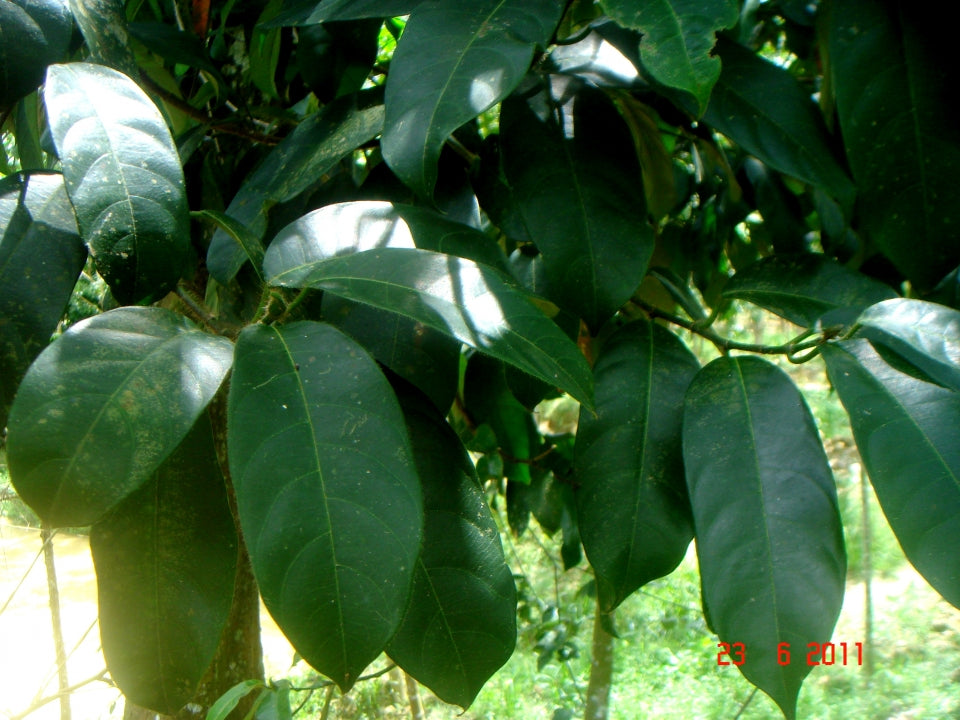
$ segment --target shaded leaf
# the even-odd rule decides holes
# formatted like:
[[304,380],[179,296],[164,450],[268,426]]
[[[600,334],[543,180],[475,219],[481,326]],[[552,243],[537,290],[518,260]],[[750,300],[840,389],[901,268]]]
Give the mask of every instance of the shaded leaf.
[[955,180],[960,163],[960,128],[943,109],[954,92],[952,33],[936,14],[902,0],[880,3],[866,0],[836,3],[829,14],[830,78],[848,160],[858,187],[863,228],[897,267],[922,291],[932,289],[948,270],[960,263],[960,246],[956,241],[955,220],[960,212],[960,197]]
[[825,345],[821,352],[826,361],[830,379],[849,415],[856,443],[882,508],[908,559],[936,590],[951,604],[960,608],[960,575],[957,571],[956,549],[960,534],[960,394],[918,377],[915,370],[895,357],[884,356],[865,339]]
[[694,532],[683,468],[681,429],[684,395],[699,367],[697,360],[674,334],[648,321],[638,321],[623,327],[606,341],[594,368],[597,414],[581,411],[575,449],[577,515],[584,548],[596,575],[601,610],[611,612],[628,596],[648,582],[672,572],[683,558]]
[[137,77],[138,68],[129,39],[124,4],[115,0],[69,0],[70,9],[87,45],[91,61],[109,67],[130,77]]
[[420,3],[411,13],[392,60],[386,91],[386,114],[382,145],[384,159],[398,177],[422,197],[432,197],[437,175],[437,164],[443,144],[454,130],[504,98],[516,87],[525,75],[537,45],[545,46],[561,16],[563,3],[558,0],[481,0],[470,4]]
[[190,430],[219,387],[231,364],[232,346],[228,340],[202,332],[183,317],[161,308],[119,308],[78,323],[40,354],[24,378],[13,405],[9,419],[8,458],[11,477],[20,496],[52,527],[90,525],[146,481]]
[[287,2],[279,16],[264,23],[264,27],[310,25],[334,21],[356,20],[370,18],[387,18],[408,15],[424,0],[297,0],[293,2]]
[[899,298],[879,303],[868,308],[858,319],[858,335],[891,348],[923,371],[938,383],[960,393],[960,312],[934,303],[912,299]]
[[66,0],[3,0],[0,4],[0,111],[12,106],[14,102],[34,91],[41,83],[48,65],[61,61],[68,51],[73,25],[73,19]]
[[504,558],[498,529],[486,503],[471,460],[453,430],[435,410],[416,398],[408,397],[402,402],[424,498],[424,536],[409,605],[399,630],[386,650],[394,661],[443,700],[467,708],[489,677],[509,659],[515,647],[517,596],[512,573]]
[[813,328],[825,313],[844,309],[851,324],[865,307],[895,297],[896,293],[887,285],[848,268],[823,255],[813,253],[776,255],[761,259],[738,272],[728,281],[722,292],[722,297],[750,301],[802,327]]
[[[345,157],[357,147],[369,141],[382,131],[383,111],[378,90],[336,100],[305,120],[271,152],[260,166],[248,176],[225,213],[245,226],[253,237],[262,240],[267,228],[267,211],[275,204],[288,201],[313,187]],[[217,231],[208,249],[207,262],[212,276],[222,284],[227,284],[249,258],[248,253],[226,231]]]
[[[504,171],[529,236],[541,251],[551,299],[585,319],[594,331],[629,298],[643,279],[653,248],[653,233],[648,223],[639,165],[634,154],[623,150],[632,146],[630,134],[618,112],[600,91],[583,88],[568,104],[554,110],[550,99],[544,95],[535,96],[532,103],[514,96],[503,103],[500,119]],[[569,124],[575,128],[573,138],[569,137]]]
[[62,164],[67,191],[74,206],[81,235],[90,248],[99,271],[119,301],[127,304],[163,297],[179,280],[190,250],[189,220],[183,173],[178,154],[162,115],[139,87],[123,74],[99,65],[76,63],[49,67],[44,95],[51,130]]
[[734,42],[720,37],[716,48],[724,65],[704,116],[704,121],[731,139],[772,168],[817,187],[822,187],[848,207],[852,204],[856,188],[841,166],[831,148],[831,140],[818,108],[790,73]]
[[[802,681],[812,668],[796,658],[812,642],[829,641],[843,600],[846,560],[834,481],[810,411],[785,372],[756,357],[723,357],[712,362],[697,374],[686,395],[683,424],[683,452],[695,528],[705,613],[722,642],[742,642],[747,649],[741,672],[778,703],[788,720],[796,718],[796,702]],[[777,644],[787,642],[795,655],[793,663],[778,664]]]
[[690,93],[696,99],[698,108],[697,116],[701,116],[709,100],[711,91],[720,74],[720,60],[712,55],[717,30],[733,27],[739,18],[738,5],[727,0],[656,0],[640,2],[633,0],[602,0],[600,4],[606,13],[621,25],[642,32],[643,36],[640,46],[640,54],[645,68],[658,83]]
[[300,264],[291,263],[270,246],[265,263],[270,284],[291,287],[312,287],[401,314],[455,338],[568,392],[587,406],[592,408],[592,381],[589,368],[579,349],[554,323],[535,307],[530,297],[512,285],[496,270],[465,259],[425,250],[389,247]]
[[[208,255],[208,262],[213,262],[218,274],[225,278],[230,271],[223,268],[218,262],[222,260],[226,262],[228,253],[231,257],[242,257],[240,264],[232,271],[234,276],[244,262],[249,261],[256,276],[263,282],[264,278],[262,266],[265,252],[262,241],[250,228],[231,216],[214,210],[207,209],[194,212],[194,217],[211,221],[218,227],[217,232],[225,232],[234,243],[232,247],[226,243],[222,243],[219,248],[225,251],[220,255]],[[211,267],[211,275],[215,274]]]
[[86,251],[79,237],[73,209],[66,194],[61,175],[10,176],[0,181],[0,427],[5,427],[7,413],[18,385],[31,362],[49,342],[63,314],[86,258]]
[[173,26],[158,22],[137,22],[127,24],[128,33],[154,53],[171,62],[190,66],[205,72],[216,82],[219,94],[227,89],[227,83],[212,60],[204,44],[196,35]]
[[185,439],[144,485],[126,498],[91,528],[90,542],[97,578],[100,629],[104,655],[112,677],[130,702],[170,715],[189,702],[214,656],[232,603],[237,557],[237,539],[215,450],[209,419],[204,413]]
[[257,325],[246,328],[238,340],[228,406],[228,445],[241,522],[261,594],[270,613],[302,658],[347,691],[366,666],[379,655],[400,625],[407,603],[421,541],[422,499],[401,411],[392,389],[372,359],[358,345],[330,325],[300,321],[280,328]]

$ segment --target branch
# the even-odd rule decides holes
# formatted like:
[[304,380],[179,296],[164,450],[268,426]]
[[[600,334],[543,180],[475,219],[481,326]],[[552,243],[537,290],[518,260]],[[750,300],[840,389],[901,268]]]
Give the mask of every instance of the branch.
[[34,712],[40,708],[63,697],[73,693],[85,686],[100,681],[105,680],[108,671],[104,668],[101,672],[84,680],[64,688],[57,693],[43,698],[35,702],[29,707],[21,713],[11,716],[8,720],[21,720]]

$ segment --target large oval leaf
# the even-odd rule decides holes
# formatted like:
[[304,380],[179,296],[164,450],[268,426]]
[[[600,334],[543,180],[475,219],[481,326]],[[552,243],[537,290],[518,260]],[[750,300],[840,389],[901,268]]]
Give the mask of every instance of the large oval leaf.
[[534,306],[530,298],[493,269],[461,258],[425,250],[387,247],[303,264],[286,264],[296,258],[272,262],[272,246],[267,254],[268,281],[275,285],[324,289],[340,296],[404,315],[459,340],[566,391],[586,405],[592,408],[592,379],[589,367],[576,345],[550,320]]
[[[642,280],[653,250],[653,233],[648,221],[639,163],[633,153],[630,132],[615,108],[600,90],[584,89],[556,115],[549,110],[542,118],[525,98],[513,97],[503,103],[500,124],[504,171],[529,236],[541,251],[551,299],[584,319],[595,331],[630,298]],[[544,94],[535,96],[532,102],[550,107],[551,100]],[[564,119],[575,128],[573,135],[564,128]]]
[[18,100],[34,91],[42,81],[47,66],[62,60],[68,51],[73,25],[73,19],[66,0],[4,0],[0,5],[0,114]]
[[601,608],[608,613],[645,583],[669,573],[679,565],[694,534],[683,468],[681,433],[684,395],[700,364],[676,336],[651,322],[641,321],[626,325],[606,341],[594,369],[597,413],[581,412],[576,441],[577,514],[583,546],[596,574]]
[[411,13],[392,60],[386,90],[386,114],[382,145],[384,160],[401,180],[421,196],[431,197],[437,177],[437,164],[443,144],[454,130],[507,96],[525,76],[536,45],[545,46],[560,19],[564,4],[558,0],[481,0],[470,3],[421,3]]
[[956,549],[960,540],[960,394],[935,384],[892,353],[881,354],[866,340],[858,340],[826,345],[822,350],[831,381],[850,417],[855,440],[882,508],[906,555],[917,569],[948,602],[960,608],[960,579]]
[[417,566],[410,602],[402,624],[387,649],[392,659],[444,701],[467,708],[489,677],[509,659],[515,647],[517,595],[512,573],[504,558],[499,534],[470,459],[455,433],[439,414],[420,399],[406,396],[403,404],[417,469],[423,489],[425,517],[423,547]]
[[641,31],[643,36],[640,46],[640,54],[645,67],[656,80],[664,85],[690,93],[697,100],[700,116],[707,105],[711,91],[720,74],[720,60],[712,55],[717,30],[731,27],[736,24],[738,17],[737,5],[726,0],[658,0],[639,2],[632,0],[602,0],[601,5],[606,13],[621,25]]
[[151,101],[135,83],[119,72],[98,65],[79,63],[49,67],[44,96],[51,132],[61,160],[67,191],[76,210],[81,236],[89,246],[97,264],[97,268],[121,303],[130,304],[163,296],[178,282],[190,249],[189,219],[183,173],[177,151],[163,117]]
[[91,528],[90,543],[97,577],[100,631],[105,658],[112,677],[129,701],[162,713],[174,714],[191,699],[215,652],[232,603],[237,556],[237,538],[215,450],[209,419],[204,413],[186,438],[143,486],[125,499]]
[[382,132],[384,111],[381,91],[371,91],[337,100],[303,121],[267,156],[262,164],[247,177],[227,209],[226,214],[244,226],[254,242],[240,242],[234,234],[222,229],[215,232],[208,250],[207,263],[214,278],[225,285],[233,278],[245,262],[251,261],[259,273],[263,250],[259,245],[267,229],[269,209],[275,204],[289,201],[314,186],[347,155]]
[[[800,660],[809,643],[829,641],[843,600],[846,562],[835,484],[809,409],[787,375],[767,361],[753,357],[721,357],[700,371],[689,388],[684,409],[683,452],[695,526],[705,614],[722,641],[744,643],[745,663],[739,668],[746,677],[776,701],[789,720],[796,716],[796,700],[803,680],[812,668]],[[785,665],[778,663],[778,644],[787,642],[795,660]]]
[[61,175],[10,176],[0,181],[0,427],[6,426],[6,416],[18,385],[31,362],[47,345],[61,318],[86,258],[86,251],[79,237],[74,212],[66,193]]
[[228,340],[204,333],[182,317],[161,308],[119,308],[77,324],[41,353],[25,376],[12,407],[9,423],[8,459],[11,476],[19,494],[51,526],[82,526],[90,524],[144,483],[187,434],[220,385],[231,364],[232,346]]
[[406,608],[421,540],[422,500],[402,413],[393,391],[371,357],[353,341],[329,325],[303,321],[279,328],[262,326],[246,327],[238,340],[228,406],[229,461],[236,491],[241,523],[264,603],[289,640],[306,661],[347,691],[366,665],[378,656],[398,628]]
[[860,216],[865,231],[901,271],[922,291],[929,290],[960,261],[960,245],[956,241],[955,219],[960,211],[960,199],[955,180],[956,167],[960,166],[960,128],[941,107],[954,92],[952,27],[920,6],[906,1],[881,3],[870,0],[849,0],[837,3],[827,15],[829,32],[830,83],[836,99],[836,110],[850,167],[856,180],[861,201]]
[[803,327],[814,328],[821,316],[830,311],[843,310],[851,325],[863,309],[870,305],[896,297],[896,293],[887,285],[848,268],[825,256],[812,254],[774,255],[755,262],[735,274],[723,288],[723,297],[747,300]]

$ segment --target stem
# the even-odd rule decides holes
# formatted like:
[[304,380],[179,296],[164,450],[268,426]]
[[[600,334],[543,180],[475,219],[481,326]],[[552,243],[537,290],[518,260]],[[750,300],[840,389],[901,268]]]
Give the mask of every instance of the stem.
[[759,688],[754,687],[751,693],[744,702],[737,713],[732,720],[738,720],[743,714],[752,701],[756,694]]
[[411,720],[424,720],[425,716],[423,707],[419,693],[419,686],[417,681],[413,677],[404,672],[404,678],[407,696],[410,709]]
[[176,289],[176,294],[181,301],[185,304],[199,321],[209,330],[217,334],[221,334],[221,329],[217,327],[215,320],[210,312],[199,303],[196,300],[189,291],[179,285]]
[[335,686],[332,682],[328,687],[322,711],[319,720],[327,720],[332,702],[333,695],[335,690]]
[[591,657],[591,668],[587,694],[587,702],[584,716],[584,720],[606,720],[608,716],[609,702],[613,673],[613,637],[607,633],[603,626],[602,619],[602,613],[598,600],[594,618],[594,622]]
[[60,720],[71,720],[70,693],[70,686],[68,676],[66,654],[62,629],[59,592],[55,567],[54,549],[52,541],[54,531],[44,526],[41,530],[41,537],[43,541],[43,550],[46,572],[51,622],[56,657],[60,705]]
[[870,551],[871,541],[871,535],[869,505],[869,493],[867,485],[867,474],[861,465],[859,476],[861,491],[861,502],[862,512],[861,516],[862,530],[862,558],[864,578],[864,601],[865,605],[864,624],[864,655],[863,659],[864,675],[868,682],[873,672],[872,637],[873,622],[872,613],[872,559]]
[[30,707],[19,713],[10,717],[9,720],[22,720],[42,707],[58,699],[65,697],[86,686],[95,682],[102,681],[106,682],[107,670],[105,669],[99,673],[84,680],[62,689],[55,694],[44,697],[32,703]]

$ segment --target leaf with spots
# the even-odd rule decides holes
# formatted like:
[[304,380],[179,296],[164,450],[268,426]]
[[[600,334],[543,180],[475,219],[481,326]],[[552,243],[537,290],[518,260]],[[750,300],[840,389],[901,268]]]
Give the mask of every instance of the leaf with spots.
[[112,69],[88,63],[53,65],[48,69],[44,98],[51,132],[62,166],[68,195],[75,208],[81,236],[90,249],[99,271],[120,303],[132,304],[161,298],[177,284],[190,253],[190,229],[184,177],[176,147],[162,115],[149,98],[130,78]]
[[240,520],[260,590],[269,611],[302,658],[347,691],[366,666],[380,654],[398,628],[406,609],[420,547],[423,513],[421,492],[401,409],[392,389],[373,359],[359,345],[330,325],[304,321],[277,328],[258,325],[246,328],[239,337],[228,403],[229,463],[236,491]]
[[144,483],[188,433],[220,386],[232,362],[232,343],[203,332],[179,315],[161,308],[118,308],[75,325],[42,352],[26,374],[10,411],[7,454],[11,478],[19,494],[49,526],[88,526]]

